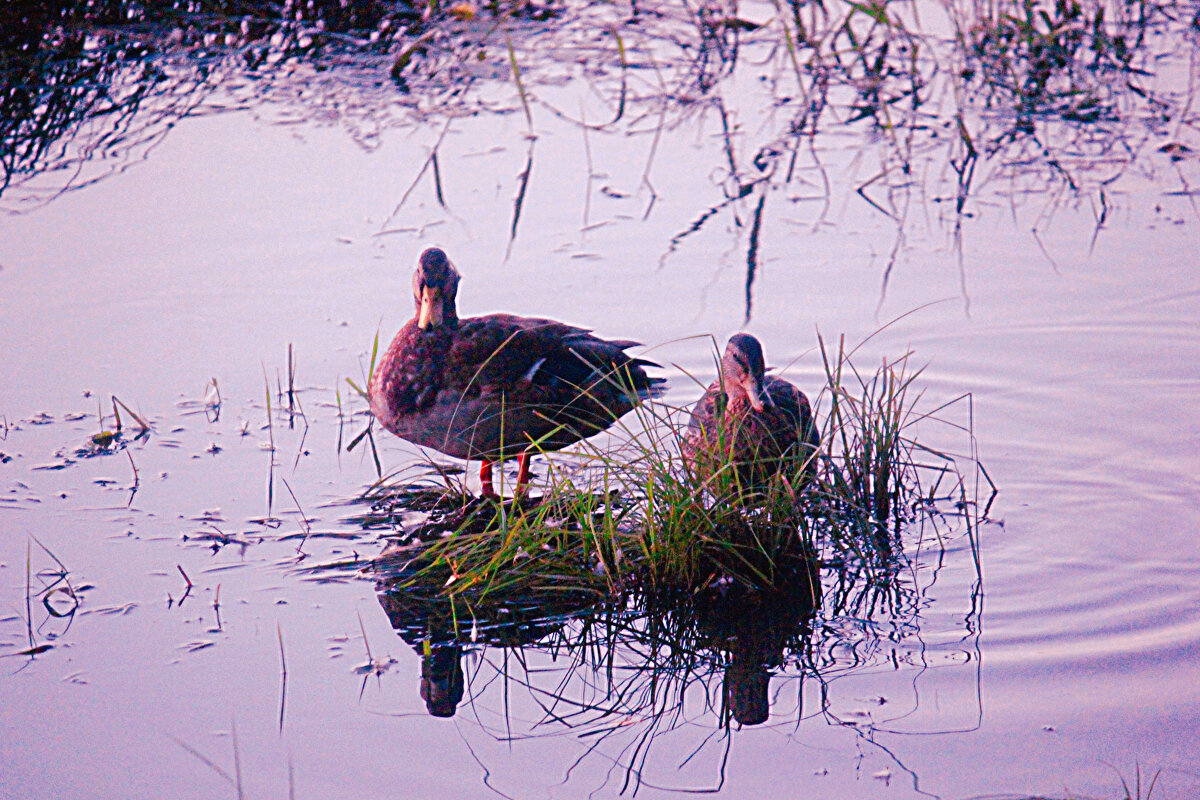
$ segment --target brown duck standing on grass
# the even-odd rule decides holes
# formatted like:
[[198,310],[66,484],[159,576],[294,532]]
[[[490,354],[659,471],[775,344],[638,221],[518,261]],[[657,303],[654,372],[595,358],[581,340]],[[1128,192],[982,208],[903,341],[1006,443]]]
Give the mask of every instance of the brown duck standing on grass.
[[766,375],[761,343],[752,335],[739,333],[730,338],[721,361],[720,374],[693,408],[689,426],[682,444],[682,455],[690,470],[702,480],[708,480],[716,473],[733,464],[742,489],[762,488],[794,458],[807,458],[804,478],[810,478],[815,471],[815,461],[812,456],[821,442],[808,399],[796,386],[780,378]]
[[552,320],[501,314],[459,319],[456,308],[456,292],[460,275],[441,249],[431,247],[422,253],[412,282],[417,315],[399,330],[371,378],[368,392],[371,412],[387,430],[410,442],[459,458],[483,461],[480,472],[483,496],[495,498],[491,464],[520,453],[517,493],[521,495],[529,480],[529,459],[532,452],[556,450],[604,430],[646,398],[659,393],[666,380],[648,377],[643,367],[657,365],[624,353],[637,342],[602,340],[586,330]]

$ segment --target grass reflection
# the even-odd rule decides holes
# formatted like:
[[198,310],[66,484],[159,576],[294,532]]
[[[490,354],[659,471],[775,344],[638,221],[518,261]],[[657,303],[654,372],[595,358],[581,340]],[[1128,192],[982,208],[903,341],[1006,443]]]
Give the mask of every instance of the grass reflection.
[[[868,562],[835,547],[820,556],[811,552],[779,573],[777,586],[753,589],[723,577],[695,592],[634,591],[609,599],[564,588],[537,593],[498,591],[475,603],[451,594],[422,594],[412,591],[413,562],[388,551],[373,566],[379,600],[396,632],[421,656],[419,692],[430,715],[449,718],[466,707],[488,735],[501,742],[553,736],[575,737],[585,748],[569,772],[591,759],[618,764],[620,791],[642,787],[717,791],[726,779],[726,756],[739,727],[767,724],[787,728],[819,722],[843,727],[872,747],[894,720],[858,710],[852,688],[840,693],[839,682],[865,670],[894,669],[919,675],[931,651],[960,653],[959,664],[974,671],[981,583],[976,579],[963,605],[957,645],[928,648],[922,641],[922,619],[933,599],[927,561],[940,562],[937,542],[907,540],[873,551]],[[914,677],[912,699],[886,698],[910,715],[921,702]],[[657,776],[678,770],[680,784],[663,788]]]
[[[974,484],[987,475],[960,470],[972,457],[953,457],[913,438],[917,424],[947,424],[947,406],[921,412],[909,392],[917,375],[903,358],[867,374],[856,371],[844,346],[826,352],[828,384],[816,402],[824,441],[818,472],[807,490],[794,491],[785,465],[770,487],[748,494],[709,478],[702,488],[680,473],[669,425],[651,445],[552,469],[542,497],[495,503],[470,497],[449,474],[372,489],[360,525],[389,532],[390,544],[365,570],[394,629],[421,657],[420,695],[430,715],[449,718],[465,707],[498,742],[547,736],[575,736],[586,748],[569,773],[591,758],[620,765],[620,791],[661,786],[660,773],[679,770],[676,789],[717,790],[726,781],[726,756],[739,727],[825,724],[842,727],[919,783],[919,779],[879,742],[880,733],[913,732],[910,721],[921,711],[920,734],[977,728],[983,712],[978,680],[983,578],[976,532],[983,515]],[[920,703],[919,678],[928,668],[957,666],[975,695],[973,720],[949,722]],[[911,698],[885,697],[878,708],[863,708],[853,689],[855,675],[878,670],[896,671],[911,689]]]

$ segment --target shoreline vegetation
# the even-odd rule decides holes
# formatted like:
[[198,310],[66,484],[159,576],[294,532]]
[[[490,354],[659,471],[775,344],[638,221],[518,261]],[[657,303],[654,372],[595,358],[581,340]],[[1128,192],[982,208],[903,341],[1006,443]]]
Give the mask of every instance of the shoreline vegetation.
[[[787,185],[813,161],[806,145],[822,131],[854,126],[883,146],[880,173],[856,188],[885,215],[900,214],[892,193],[913,180],[916,162],[932,156],[946,167],[928,191],[962,215],[983,184],[1002,182],[1099,197],[1135,163],[1190,164],[1199,145],[1188,63],[1196,51],[1200,14],[1194,7],[1144,0],[944,0],[937,2],[775,2],[773,13],[747,18],[735,3],[459,2],[174,2],[149,4],[110,0],[10,4],[0,11],[0,191],[11,210],[38,204],[104,176],[99,161],[129,160],[159,140],[181,118],[268,103],[284,118],[338,120],[363,147],[375,147],[386,127],[490,112],[551,115],[596,132],[631,132],[673,127],[699,114],[715,116],[731,138],[745,138],[723,98],[746,54],[753,52],[762,91],[772,94],[778,121],[741,147],[729,147],[727,201],[763,197],[768,186]],[[558,108],[553,89],[565,75],[585,80],[601,103],[584,120],[577,109]]]

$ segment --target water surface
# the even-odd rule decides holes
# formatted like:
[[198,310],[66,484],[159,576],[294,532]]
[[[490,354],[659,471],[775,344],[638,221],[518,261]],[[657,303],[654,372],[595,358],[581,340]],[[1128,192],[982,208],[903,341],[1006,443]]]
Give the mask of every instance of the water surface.
[[[468,647],[466,697],[451,720],[431,718],[419,694],[420,655],[395,634],[370,577],[306,566],[379,554],[384,538],[344,521],[377,470],[363,449],[339,450],[367,421],[345,378],[360,381],[377,331],[384,341],[411,315],[408,274],[424,246],[442,245],[461,269],[460,312],[542,314],[642,342],[673,383],[665,402],[686,406],[713,372],[712,342],[744,328],[762,339],[769,362],[812,393],[823,379],[816,337],[869,340],[855,358],[864,368],[913,350],[928,408],[969,392],[941,416],[966,428],[922,424],[920,439],[965,457],[977,453],[1000,491],[977,532],[981,573],[963,529],[909,536],[903,602],[879,616],[825,606],[812,623],[822,675],[785,662],[772,680],[769,722],[724,732],[705,694],[721,684],[719,670],[686,690],[678,724],[656,737],[634,786],[644,798],[719,787],[720,796],[960,797],[997,793],[1118,796],[1119,775],[1162,770],[1155,797],[1194,796],[1200,707],[1195,393],[1199,382],[1196,162],[1157,149],[1174,141],[1198,149],[1195,112],[1184,107],[1166,132],[1124,119],[1120,138],[1139,142],[1104,161],[1086,148],[1104,136],[1041,128],[1076,185],[1035,157],[1022,164],[1011,148],[982,149],[963,214],[956,214],[955,152],[927,137],[897,172],[894,141],[846,114],[797,141],[793,166],[748,166],[783,135],[790,114],[779,37],[743,38],[738,62],[691,103],[653,104],[651,67],[629,73],[646,95],[621,124],[585,131],[568,118],[609,119],[614,62],[535,58],[541,34],[516,39],[529,76],[530,119],[495,47],[479,72],[474,115],[444,117],[351,70],[334,91],[308,73],[264,88],[220,84],[205,95],[205,111],[174,119],[149,148],[104,150],[84,162],[103,179],[52,198],[11,185],[0,222],[0,453],[0,711],[0,795],[197,796],[299,796],[385,796],[433,791],[453,797],[609,797],[623,790],[631,744],[654,720],[638,715],[604,742],[545,720],[538,699],[559,687],[567,664],[541,648]],[[115,395],[154,424],[151,436],[109,456],[77,457]],[[53,582],[62,562],[81,601],[73,617],[52,616],[36,592]],[[1161,57],[1155,87],[1185,92],[1195,52]],[[411,445],[377,437],[386,471],[422,458]],[[303,418],[281,413],[291,345]],[[202,403],[214,377],[223,399],[218,419]],[[436,146],[441,192],[424,164]],[[568,689],[600,692],[586,671]],[[638,657],[617,647],[617,664],[637,668]],[[766,21],[769,5],[740,11]],[[29,658],[30,639],[51,648]]]

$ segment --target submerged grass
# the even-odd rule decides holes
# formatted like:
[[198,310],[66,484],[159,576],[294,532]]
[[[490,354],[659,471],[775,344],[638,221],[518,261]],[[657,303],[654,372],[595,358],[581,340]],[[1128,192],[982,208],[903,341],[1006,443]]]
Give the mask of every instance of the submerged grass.
[[826,384],[816,397],[823,445],[816,453],[800,447],[776,464],[777,473],[763,485],[745,486],[732,464],[698,475],[684,464],[679,448],[687,430],[687,410],[645,403],[609,434],[615,446],[585,440],[578,453],[549,460],[541,497],[518,497],[501,503],[474,497],[443,473],[437,481],[380,483],[363,499],[373,504],[372,520],[398,527],[403,533],[376,562],[375,569],[394,589],[436,600],[462,601],[464,611],[521,596],[586,595],[597,599],[694,593],[728,582],[750,589],[777,589],[808,570],[820,550],[830,561],[889,564],[904,525],[932,516],[978,516],[975,481],[963,473],[955,456],[917,442],[917,424],[939,422],[970,434],[970,426],[949,422],[947,408],[970,399],[966,394],[927,413],[919,410],[922,395],[914,385],[922,371],[910,367],[910,353],[865,372],[855,366],[843,340],[834,351],[821,342]]

